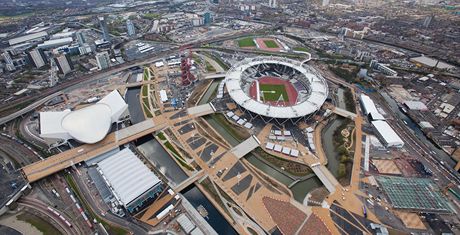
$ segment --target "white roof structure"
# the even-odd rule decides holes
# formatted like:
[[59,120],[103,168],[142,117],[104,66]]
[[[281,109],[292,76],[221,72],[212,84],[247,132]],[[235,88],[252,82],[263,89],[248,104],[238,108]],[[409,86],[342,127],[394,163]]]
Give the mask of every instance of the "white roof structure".
[[[323,77],[317,72],[313,68],[303,65],[299,62],[291,59],[275,57],[256,57],[254,58],[248,58],[237,63],[228,71],[225,79],[228,92],[232,99],[240,106],[247,110],[262,116],[285,119],[303,117],[318,111],[325,101],[328,95],[328,89],[327,84]],[[243,72],[252,67],[254,67],[263,64],[280,64],[291,68],[300,72],[310,85],[311,92],[307,99],[302,102],[289,106],[274,106],[254,100],[241,88],[242,76]]]
[[295,149],[292,149],[290,155],[294,157],[298,157],[299,155],[299,150]]
[[267,142],[265,147],[270,150],[273,150],[274,146],[274,143],[268,142]]
[[81,142],[90,144],[98,142],[104,138],[110,130],[111,124],[119,120],[122,115],[126,113],[128,106],[117,90],[114,90],[109,94],[97,103],[75,111],[66,110],[61,112],[40,112],[40,135],[42,138],[55,139],[61,139],[66,140],[71,139],[75,139]]
[[440,69],[451,69],[456,67],[454,66],[435,59],[422,55],[422,56],[411,58],[410,61],[417,63],[423,64],[423,65],[431,67],[435,67],[435,66]]
[[69,110],[65,110],[61,112],[46,112],[40,113],[40,129],[41,137],[51,139],[69,139],[73,138],[69,135],[68,131],[63,128],[62,125],[56,125],[56,123],[60,123],[63,118],[69,113],[72,112]]
[[387,147],[401,147],[405,146],[403,141],[391,127],[386,121],[383,121],[379,120],[377,121],[372,121],[372,124],[377,131],[379,135],[382,139]]
[[23,36],[11,39],[8,41],[10,45],[13,45],[29,41],[41,39],[47,36],[48,35],[47,32],[43,31],[44,32],[39,32],[31,34],[30,34]]
[[419,101],[405,101],[404,104],[408,109],[413,110],[418,110],[423,111],[428,110],[428,108],[423,102]]
[[168,98],[166,90],[160,90],[160,98],[162,103],[166,102],[167,100],[168,102]]
[[140,159],[136,157],[134,153],[129,148],[125,148],[112,156],[105,159],[98,163],[98,168],[111,189],[116,195],[119,200],[126,206],[130,203],[153,187],[161,182],[157,176],[150,171],[148,167],[144,165]]
[[368,96],[364,94],[361,94],[360,96],[360,100],[364,110],[364,112],[367,116],[370,113],[378,113],[378,111],[372,99]]
[[283,147],[282,152],[283,154],[290,155],[291,149],[292,148],[287,147]]
[[277,144],[274,146],[274,151],[278,152],[282,152],[281,151],[283,147],[281,145]]

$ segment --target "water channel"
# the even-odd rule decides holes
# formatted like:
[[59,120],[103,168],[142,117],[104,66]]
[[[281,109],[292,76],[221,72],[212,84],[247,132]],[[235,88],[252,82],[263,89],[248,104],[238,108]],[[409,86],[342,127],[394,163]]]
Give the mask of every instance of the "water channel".
[[[149,135],[136,140],[136,146],[144,155],[168,180],[173,185],[179,184],[188,178],[184,171],[180,167],[169,155],[156,139]],[[213,229],[220,234],[228,234],[232,235],[237,233],[227,221],[212,204],[202,193],[196,186],[186,190],[183,194],[195,208],[199,207],[200,205],[206,209],[208,216],[206,219]],[[142,114],[142,109],[140,108],[139,97],[140,88],[127,90],[126,99],[129,106],[129,110],[132,118],[137,116],[142,118],[141,122],[144,116],[138,115],[139,113]],[[134,120],[140,120],[135,118],[134,118]]]

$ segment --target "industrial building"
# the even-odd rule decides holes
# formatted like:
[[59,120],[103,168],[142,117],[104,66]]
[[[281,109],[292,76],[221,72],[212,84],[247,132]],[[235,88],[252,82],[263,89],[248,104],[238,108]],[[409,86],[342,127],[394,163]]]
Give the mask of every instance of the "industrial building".
[[377,121],[373,121],[371,122],[379,137],[383,142],[383,144],[387,147],[392,147],[401,148],[404,146],[404,142],[402,140],[386,121],[378,120]]
[[39,32],[11,39],[8,41],[10,46],[23,43],[28,42],[38,42],[43,40],[48,36],[47,32],[43,31],[44,32]]
[[[275,57],[256,57],[243,60],[233,66],[227,73],[225,79],[225,85],[230,96],[242,111],[248,113],[252,118],[261,117],[265,122],[274,121],[281,124],[290,121],[295,124],[300,120],[307,118],[315,114],[322,106],[328,96],[328,87],[326,82],[322,76],[312,68],[297,61],[291,59]],[[267,87],[279,87],[278,91],[272,90],[264,90],[260,84],[264,81],[279,83],[280,84],[267,84]],[[267,101],[266,97],[276,92],[280,92],[279,100]]]
[[70,139],[74,139],[80,142],[90,144],[98,142],[105,138],[111,128],[112,123],[116,123],[121,118],[127,115],[128,106],[117,90],[114,90],[97,103],[75,111],[66,110],[58,112],[40,112],[40,136],[46,140],[49,144],[53,144],[58,141],[66,141]]
[[122,204],[125,209],[131,213],[135,213],[144,207],[147,203],[149,201],[156,198],[163,190],[163,185],[160,179],[128,148],[126,148],[101,161],[97,164],[98,170],[107,185],[121,206]]
[[362,94],[360,96],[360,102],[362,106],[364,113],[370,120],[385,120],[385,119],[378,111],[373,101],[369,96]]

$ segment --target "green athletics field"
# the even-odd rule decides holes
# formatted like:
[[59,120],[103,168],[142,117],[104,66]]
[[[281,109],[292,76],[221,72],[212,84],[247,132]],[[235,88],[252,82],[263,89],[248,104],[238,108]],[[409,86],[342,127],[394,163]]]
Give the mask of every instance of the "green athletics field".
[[261,94],[262,92],[261,96],[265,102],[275,101],[280,101],[289,102],[289,98],[287,92],[285,88],[285,85],[262,84],[261,83],[259,87]]
[[265,40],[263,41],[266,47],[269,48],[279,48],[278,44],[273,40]]
[[253,42],[253,38],[246,38],[238,40],[238,46],[241,47],[256,47],[256,45],[254,41]]

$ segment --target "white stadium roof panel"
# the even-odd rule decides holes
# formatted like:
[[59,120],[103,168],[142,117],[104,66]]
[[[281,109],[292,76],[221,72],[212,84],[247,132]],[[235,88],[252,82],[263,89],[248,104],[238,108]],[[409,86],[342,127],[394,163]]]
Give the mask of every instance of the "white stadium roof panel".
[[119,198],[125,206],[157,184],[161,182],[156,175],[151,172],[148,167],[143,164],[141,160],[137,158],[133,152],[128,148],[126,148],[121,151],[106,159],[98,163],[98,167]]

